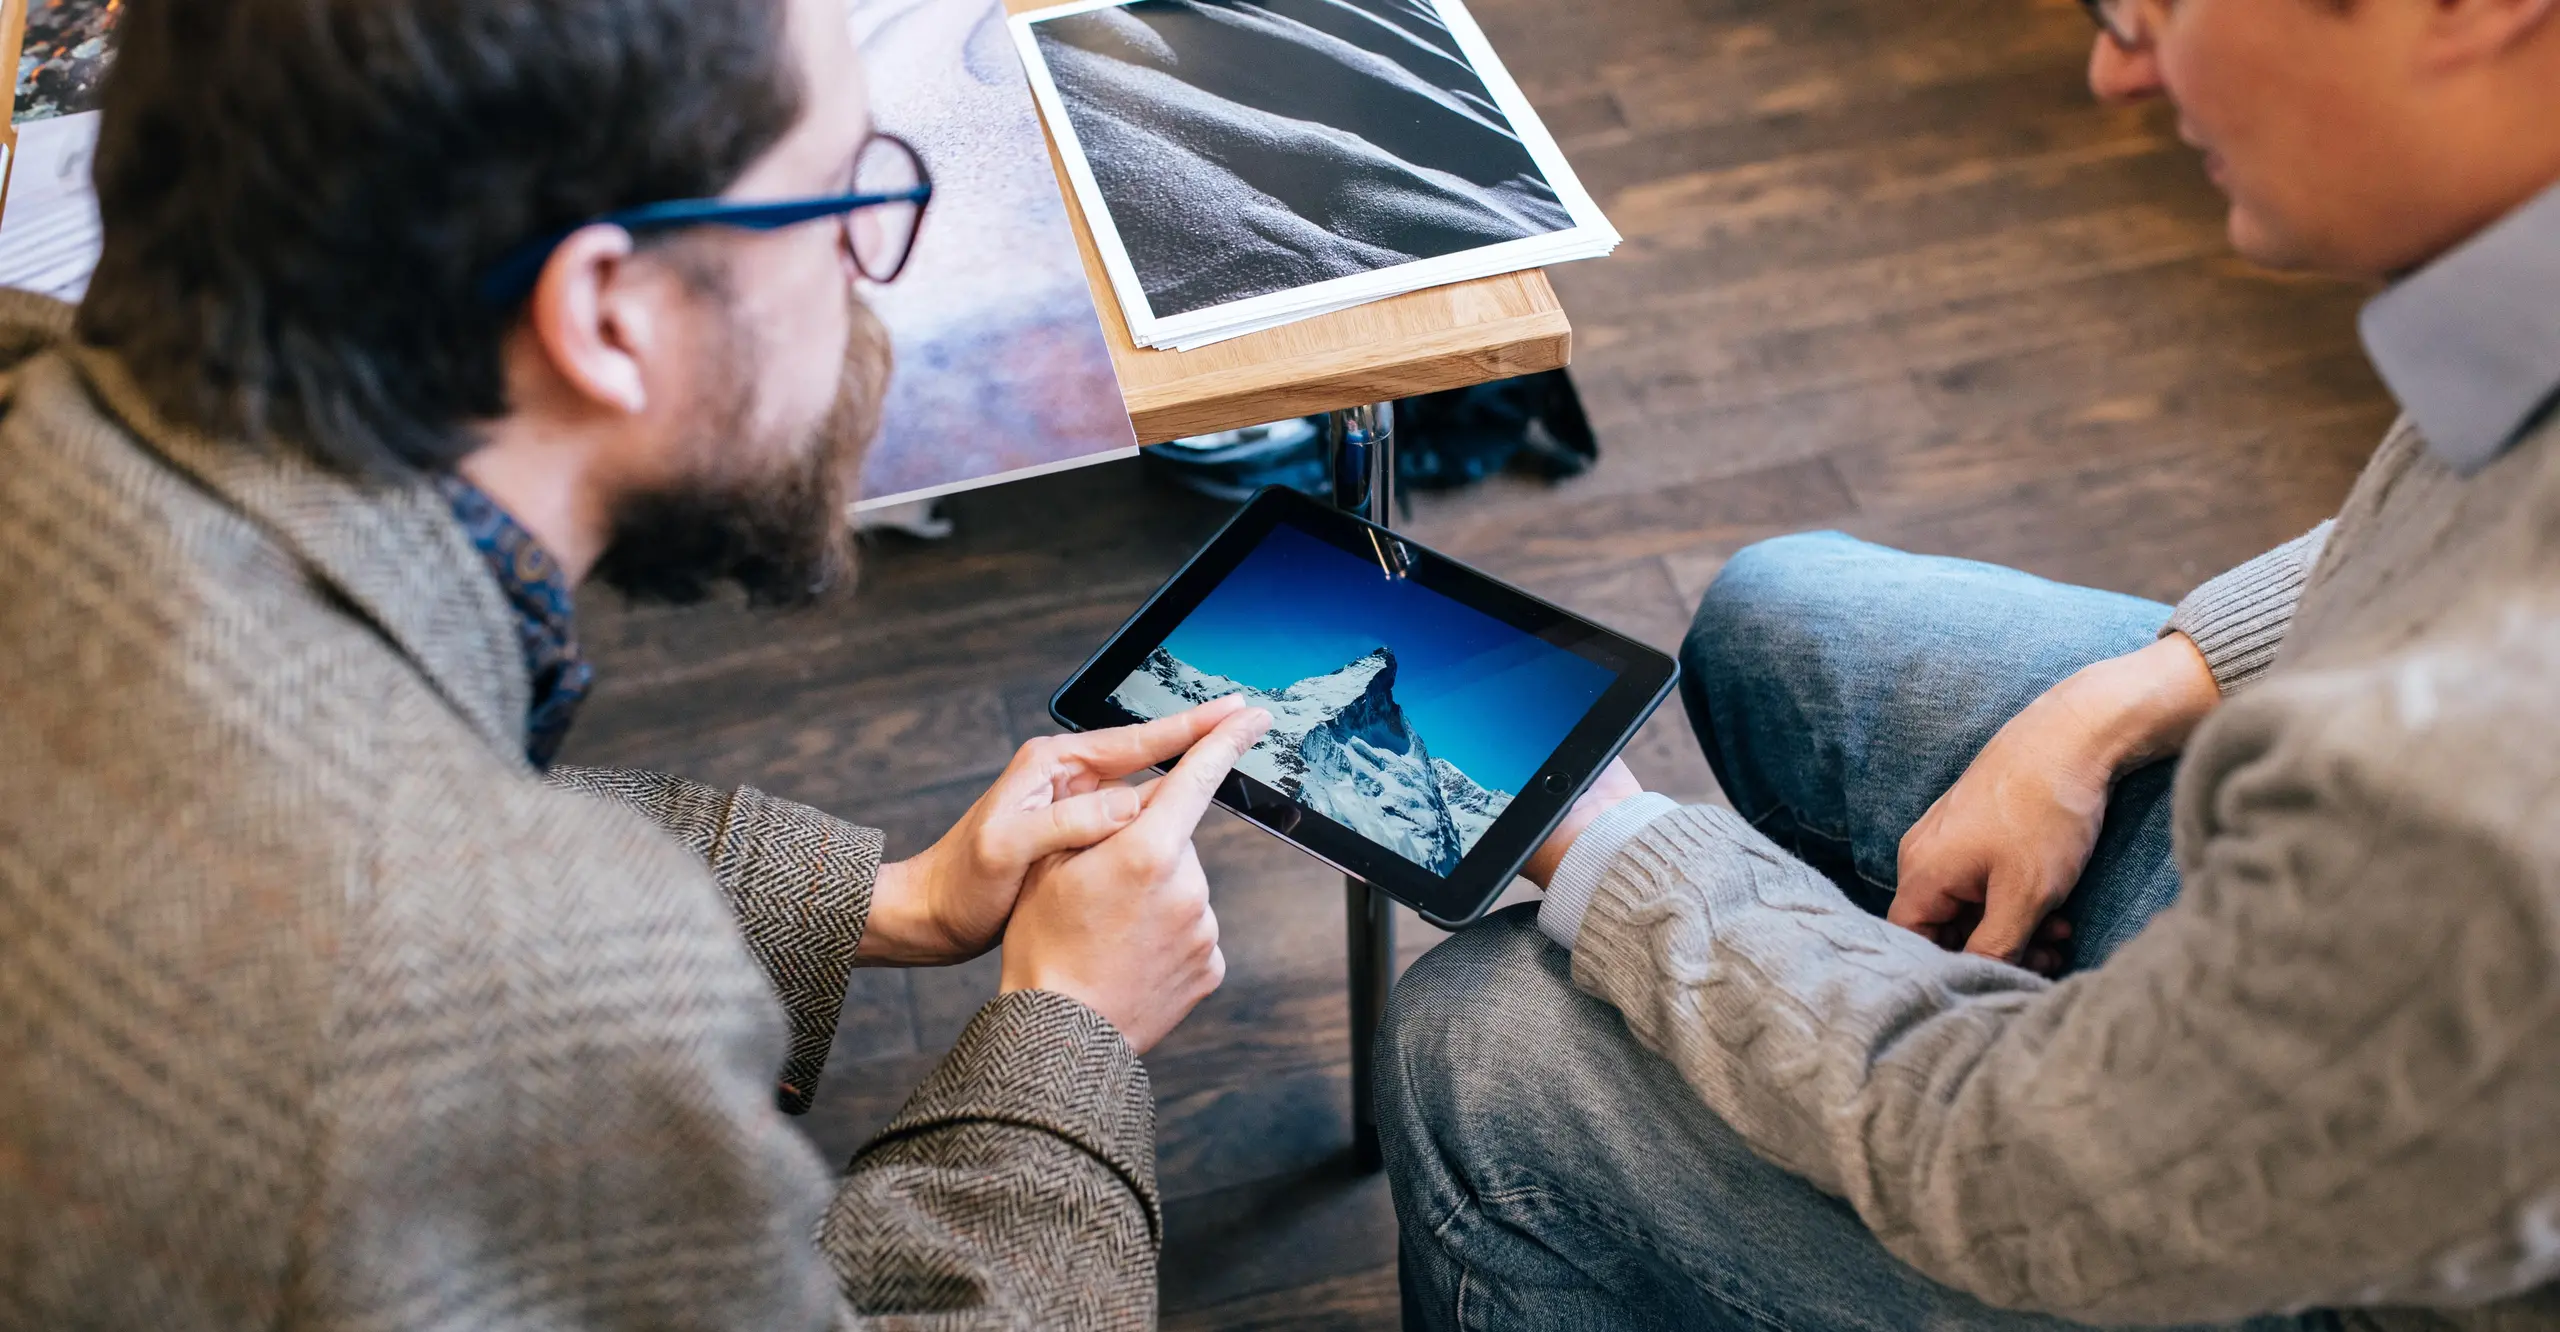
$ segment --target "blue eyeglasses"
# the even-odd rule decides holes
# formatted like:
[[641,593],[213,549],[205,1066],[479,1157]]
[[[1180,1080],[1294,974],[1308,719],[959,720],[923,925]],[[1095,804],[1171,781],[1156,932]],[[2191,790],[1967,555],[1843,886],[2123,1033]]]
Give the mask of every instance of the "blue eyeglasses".
[[851,194],[748,204],[715,198],[660,202],[612,212],[510,251],[482,276],[479,297],[491,306],[511,306],[529,296],[551,254],[574,233],[588,226],[613,225],[637,235],[707,225],[767,232],[833,216],[840,218],[846,245],[861,275],[884,285],[897,279],[910,259],[933,188],[929,172],[912,146],[890,134],[873,134],[856,155]]

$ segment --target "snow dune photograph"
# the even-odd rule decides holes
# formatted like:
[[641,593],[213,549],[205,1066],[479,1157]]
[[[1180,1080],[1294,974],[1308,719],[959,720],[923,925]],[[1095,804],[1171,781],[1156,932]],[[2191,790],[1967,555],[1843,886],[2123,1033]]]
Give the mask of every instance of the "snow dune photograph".
[[1114,690],[1110,701],[1133,715],[1152,719],[1236,692],[1271,712],[1276,723],[1238,770],[1433,873],[1450,874],[1614,679],[1611,672],[1289,527],[1278,528]]
[[1412,262],[1572,229],[1574,218],[1431,0],[1139,0],[1041,20],[1033,27],[1036,43],[1154,316],[1160,319]]

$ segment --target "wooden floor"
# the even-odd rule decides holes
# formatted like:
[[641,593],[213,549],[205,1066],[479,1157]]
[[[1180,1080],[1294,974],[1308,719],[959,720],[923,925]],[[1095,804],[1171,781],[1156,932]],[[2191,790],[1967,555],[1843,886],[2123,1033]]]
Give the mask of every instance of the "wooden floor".
[[[1579,336],[1577,374],[1604,443],[1600,469],[1561,487],[1506,482],[1422,502],[1409,526],[1428,541],[1666,647],[1727,555],[1759,537],[1820,526],[2162,598],[2305,529],[2333,509],[2391,414],[2353,339],[2358,290],[2254,274],[2225,254],[2218,203],[2164,113],[2095,108],[2081,80],[2091,29],[2072,0],[1472,0],[1472,8],[1628,241],[1616,257],[1554,274]],[[1046,730],[1044,697],[1222,518],[1218,505],[1147,485],[1134,465],[1112,465],[958,499],[956,540],[874,547],[856,600],[795,618],[590,608],[585,628],[602,666],[601,692],[570,748],[574,760],[655,765],[714,782],[747,782],[889,830],[893,854],[916,850],[947,826],[1022,739]],[[1323,870],[1215,814],[1201,835],[1232,962],[1228,985],[1150,1059],[1161,1107],[1165,1321],[1172,1327],[1382,1328],[1394,1324],[1394,1226],[1382,1183],[1349,1172],[1341,890]],[[810,1133],[837,1160],[882,1121],[993,989],[993,959],[954,971],[860,975]],[[1674,709],[1647,731],[1631,759],[1658,790],[1704,797],[1712,784]],[[1402,951],[1415,956],[1438,936],[1406,916]]]

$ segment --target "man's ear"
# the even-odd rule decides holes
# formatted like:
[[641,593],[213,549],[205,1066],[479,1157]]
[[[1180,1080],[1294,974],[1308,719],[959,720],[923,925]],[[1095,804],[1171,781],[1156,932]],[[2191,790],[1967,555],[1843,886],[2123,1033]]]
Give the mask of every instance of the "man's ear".
[[2560,28],[2560,0],[2427,0],[2430,13],[2422,49],[2423,66],[2431,73],[2445,73],[2493,59],[2547,29]]
[[583,227],[561,243],[546,262],[529,301],[528,326],[534,341],[566,390],[608,411],[637,416],[648,407],[647,383],[642,367],[658,327],[648,282],[632,263],[633,237],[619,226]]

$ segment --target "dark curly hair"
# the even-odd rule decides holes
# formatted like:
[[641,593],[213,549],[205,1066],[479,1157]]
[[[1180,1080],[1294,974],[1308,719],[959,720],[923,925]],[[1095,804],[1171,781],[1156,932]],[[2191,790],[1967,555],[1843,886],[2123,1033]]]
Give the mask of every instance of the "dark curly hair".
[[721,193],[799,118],[802,92],[782,0],[131,0],[104,88],[95,175],[104,232],[104,252],[77,319],[83,340],[117,349],[153,403],[172,420],[212,436],[299,447],[334,469],[359,475],[448,467],[474,446],[470,423],[506,413],[500,343],[520,310],[493,308],[477,295],[477,278],[510,248],[622,206]]

